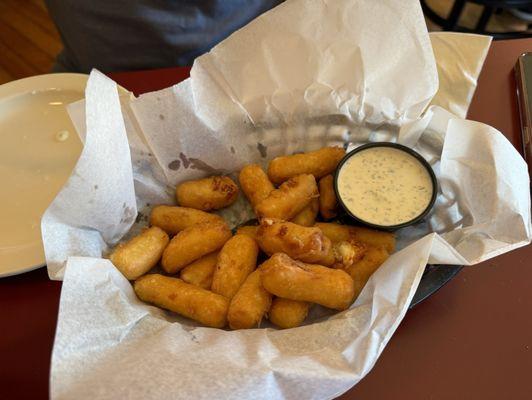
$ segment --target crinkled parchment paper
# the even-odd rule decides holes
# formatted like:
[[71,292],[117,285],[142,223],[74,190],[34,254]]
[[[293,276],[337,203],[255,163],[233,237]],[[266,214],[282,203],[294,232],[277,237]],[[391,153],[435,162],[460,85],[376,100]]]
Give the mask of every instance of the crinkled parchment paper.
[[[51,396],[55,399],[202,399],[223,398],[272,399],[331,398],[351,388],[371,369],[403,317],[427,263],[473,264],[529,243],[531,235],[529,179],[524,161],[501,133],[484,124],[463,120],[490,40],[482,37],[438,35],[429,38],[418,1],[374,0],[313,1],[291,0],[263,15],[196,60],[189,79],[173,87],[137,97],[117,93],[116,84],[96,71],[89,78],[85,102],[71,105],[71,116],[86,145],[72,176],[43,217],[42,228],[50,278],[64,279],[51,369]],[[417,149],[435,167],[441,189],[434,209],[425,222],[399,232],[399,251],[391,256],[370,280],[353,306],[347,311],[324,317],[318,311],[305,326],[283,331],[270,328],[230,331],[199,327],[189,321],[138,301],[130,284],[102,255],[125,235],[144,226],[151,204],[173,202],[173,187],[178,182],[215,173],[232,173],[251,160],[265,165],[274,156],[336,144],[351,146],[374,140],[395,140]],[[234,226],[251,215],[243,200],[222,213]]]

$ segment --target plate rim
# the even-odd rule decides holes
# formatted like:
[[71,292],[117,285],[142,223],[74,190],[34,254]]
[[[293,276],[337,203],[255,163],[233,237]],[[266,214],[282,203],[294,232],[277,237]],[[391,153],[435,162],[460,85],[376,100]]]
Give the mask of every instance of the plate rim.
[[0,85],[0,100],[5,100],[15,95],[19,95],[36,90],[48,90],[56,88],[66,89],[73,88],[78,89],[82,87],[84,92],[89,75],[80,73],[51,73],[49,74],[37,75],[29,77],[23,78]]

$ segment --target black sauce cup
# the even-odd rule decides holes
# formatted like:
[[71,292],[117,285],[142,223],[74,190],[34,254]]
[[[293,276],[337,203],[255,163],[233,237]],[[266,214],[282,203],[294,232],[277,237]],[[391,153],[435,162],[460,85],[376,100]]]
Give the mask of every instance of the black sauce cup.
[[[420,222],[429,212],[432,208],[436,199],[438,188],[438,184],[437,179],[431,166],[420,154],[408,147],[396,143],[386,142],[373,142],[358,147],[345,155],[338,165],[334,177],[334,190],[339,203],[348,216],[357,223],[362,224],[375,229],[393,231]],[[338,186],[338,179],[339,173],[344,163],[354,155],[362,151],[376,147],[388,147],[403,151],[417,159],[426,169],[430,176],[432,184],[432,195],[428,205],[423,212],[411,220],[395,225],[379,225],[368,222],[358,217],[350,211],[343,201],[339,193]]]

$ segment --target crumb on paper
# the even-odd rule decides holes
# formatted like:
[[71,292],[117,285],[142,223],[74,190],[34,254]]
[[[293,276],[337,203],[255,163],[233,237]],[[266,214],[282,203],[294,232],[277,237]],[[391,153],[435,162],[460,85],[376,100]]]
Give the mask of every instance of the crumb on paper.
[[62,142],[66,141],[69,137],[70,133],[66,130],[61,130],[56,133],[55,138],[58,142]]

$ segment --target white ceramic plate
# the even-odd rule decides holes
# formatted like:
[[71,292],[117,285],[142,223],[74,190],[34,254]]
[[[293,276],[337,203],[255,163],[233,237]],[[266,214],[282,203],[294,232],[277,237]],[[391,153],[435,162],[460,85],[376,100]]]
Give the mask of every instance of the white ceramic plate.
[[17,274],[32,270],[44,265],[45,259],[41,238],[40,221],[42,215],[68,178],[82,150],[82,145],[67,113],[66,106],[70,103],[83,98],[88,75],[67,73],[36,76],[8,83],[0,86],[0,277]]

